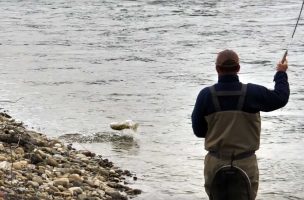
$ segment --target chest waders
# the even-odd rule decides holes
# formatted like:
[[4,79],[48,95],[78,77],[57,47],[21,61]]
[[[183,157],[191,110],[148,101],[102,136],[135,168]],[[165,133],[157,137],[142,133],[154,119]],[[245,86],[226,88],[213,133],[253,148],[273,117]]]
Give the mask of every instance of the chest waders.
[[[242,87],[240,91],[215,91],[214,86],[210,86],[210,90],[212,95],[212,99],[216,112],[210,116],[207,117],[208,125],[210,124],[212,129],[208,132],[206,139],[206,148],[209,152],[210,155],[222,160],[230,160],[230,164],[226,164],[217,169],[211,183],[210,194],[209,196],[211,200],[251,200],[251,182],[246,172],[242,169],[234,165],[233,166],[233,161],[247,158],[253,155],[256,149],[257,151],[259,144],[259,139],[260,123],[255,123],[260,121],[259,114],[249,114],[242,111],[246,93],[247,85],[242,84]],[[218,98],[225,96],[238,96],[238,101],[236,106],[236,110],[230,111],[222,111]],[[243,134],[251,134],[255,132],[253,137],[246,138]],[[253,123],[246,123],[251,119]],[[245,124],[238,125],[238,123],[245,123]],[[236,144],[237,140],[241,144]],[[250,130],[252,131],[248,131],[248,125]],[[225,131],[222,130],[224,126]]]

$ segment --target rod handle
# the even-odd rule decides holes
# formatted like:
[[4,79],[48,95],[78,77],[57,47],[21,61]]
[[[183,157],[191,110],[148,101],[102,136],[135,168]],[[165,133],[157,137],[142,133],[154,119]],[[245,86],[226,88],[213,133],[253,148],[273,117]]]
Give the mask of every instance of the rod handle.
[[286,50],[281,61],[282,65],[285,61],[288,53],[288,50]]

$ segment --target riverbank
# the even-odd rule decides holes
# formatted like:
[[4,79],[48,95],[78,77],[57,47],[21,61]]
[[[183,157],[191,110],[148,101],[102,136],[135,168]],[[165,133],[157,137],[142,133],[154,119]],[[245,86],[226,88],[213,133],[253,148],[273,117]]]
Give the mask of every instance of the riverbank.
[[132,179],[136,180],[128,170],[123,170],[114,166],[112,162],[106,159],[103,159],[101,155],[96,155],[90,151],[82,150],[77,150],[71,146],[73,144],[66,145],[59,140],[47,138],[44,134],[29,130],[24,126],[22,122],[18,122],[6,113],[0,113],[0,199],[24,199],[39,200],[43,199],[48,200],[67,200],[71,199],[86,200],[123,200],[131,198],[141,193],[139,189],[133,189],[128,186],[128,179]]

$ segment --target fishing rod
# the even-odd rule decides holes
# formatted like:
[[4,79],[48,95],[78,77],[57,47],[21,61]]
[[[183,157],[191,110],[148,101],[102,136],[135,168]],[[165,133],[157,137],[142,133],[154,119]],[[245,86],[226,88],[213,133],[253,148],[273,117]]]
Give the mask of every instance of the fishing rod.
[[292,41],[296,31],[296,29],[298,25],[299,21],[301,17],[301,15],[304,5],[304,0],[303,1],[302,6],[297,20],[296,24],[294,28],[294,31],[293,31],[291,39],[288,44],[285,52],[281,61],[281,63],[284,63],[286,59],[288,53],[288,49]]

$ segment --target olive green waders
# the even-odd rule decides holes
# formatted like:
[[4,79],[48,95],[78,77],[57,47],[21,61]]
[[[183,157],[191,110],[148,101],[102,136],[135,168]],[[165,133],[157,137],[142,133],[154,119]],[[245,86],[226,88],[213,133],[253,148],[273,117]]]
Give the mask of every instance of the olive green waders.
[[[212,97],[216,112],[205,117],[208,124],[208,131],[205,138],[205,149],[209,152],[205,159],[205,166],[204,170],[205,182],[205,189],[210,198],[211,199],[218,200],[213,197],[221,195],[212,195],[210,190],[215,191],[211,187],[217,172],[222,166],[232,165],[244,172],[250,181],[250,200],[254,200],[256,196],[258,187],[258,167],[256,157],[254,152],[259,149],[260,134],[261,128],[260,113],[249,113],[242,111],[246,93],[247,85],[243,84],[240,91],[215,91],[214,86],[209,87]],[[240,96],[235,110],[222,111],[218,98],[226,96]],[[246,186],[235,183],[234,187],[230,187],[230,190],[234,190],[235,196],[232,200],[248,200],[248,194],[247,196]],[[222,192],[219,189],[218,192]]]

